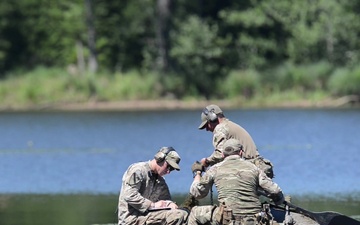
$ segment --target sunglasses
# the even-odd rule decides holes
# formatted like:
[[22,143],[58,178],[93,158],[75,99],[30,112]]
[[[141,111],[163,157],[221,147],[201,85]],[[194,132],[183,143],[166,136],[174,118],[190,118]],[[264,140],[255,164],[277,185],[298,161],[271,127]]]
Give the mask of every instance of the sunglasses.
[[167,162],[166,161],[167,165],[167,170],[170,171],[170,172],[174,170],[174,168]]

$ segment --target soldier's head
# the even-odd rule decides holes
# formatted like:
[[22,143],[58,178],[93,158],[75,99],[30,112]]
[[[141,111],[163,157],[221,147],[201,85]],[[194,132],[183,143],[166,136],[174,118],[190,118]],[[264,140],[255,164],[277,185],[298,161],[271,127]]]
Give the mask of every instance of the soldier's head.
[[162,176],[167,174],[174,170],[180,170],[180,168],[179,164],[181,159],[179,155],[175,150],[173,147],[163,147],[155,154],[154,159],[155,163],[156,161],[157,169],[157,173]]
[[218,118],[223,118],[224,116],[223,112],[219,106],[213,104],[207,106],[202,110],[201,117],[201,121],[202,121],[198,128],[201,129],[207,128],[205,129],[208,131],[214,132],[213,131],[214,129],[219,122]]
[[241,156],[243,151],[243,147],[239,140],[235,139],[232,138],[225,141],[223,146],[224,148],[223,153],[224,157],[226,157],[232,155],[239,155]]

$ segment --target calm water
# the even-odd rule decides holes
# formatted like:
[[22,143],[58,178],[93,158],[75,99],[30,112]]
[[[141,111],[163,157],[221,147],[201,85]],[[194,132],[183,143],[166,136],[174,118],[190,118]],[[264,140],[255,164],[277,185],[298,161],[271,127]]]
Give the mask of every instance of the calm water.
[[[119,190],[122,174],[130,163],[151,159],[159,147],[171,145],[179,152],[182,158],[181,164],[182,170],[166,177],[173,193],[186,193],[192,181],[190,166],[195,161],[212,153],[211,133],[196,129],[200,121],[199,111],[170,111],[168,112],[130,112],[56,113],[52,112],[28,113],[0,113],[0,120],[0,193],[89,193],[116,194]],[[284,192],[290,194],[325,193],[352,193],[360,191],[360,150],[360,110],[354,109],[340,110],[236,110],[226,111],[226,116],[246,128],[253,137],[262,155],[272,161],[275,167],[275,180],[282,188]]]
[[[0,217],[13,219],[18,222],[0,224],[40,224],[20,220],[16,215],[22,210],[17,206],[9,207],[18,201],[24,203],[22,196],[32,196],[29,205],[40,205],[52,215],[52,224],[88,224],[92,221],[107,222],[100,214],[96,219],[91,220],[94,211],[100,212],[96,207],[85,211],[92,200],[75,200],[84,195],[112,196],[109,204],[103,203],[108,197],[95,201],[100,205],[106,205],[107,217],[113,217],[113,207],[115,207],[123,173],[131,162],[150,160],[161,146],[172,146],[180,153],[182,170],[166,176],[171,191],[175,194],[187,193],[192,180],[191,164],[212,152],[212,134],[196,129],[200,122],[200,111],[179,111],[153,112],[70,112],[0,113]],[[285,194],[296,195],[307,195],[340,196],[340,202],[347,198],[360,200],[360,169],[358,165],[360,160],[360,109],[342,109],[340,110],[228,110],[224,112],[227,117],[243,126],[252,135],[262,155],[271,160],[275,167],[275,180],[282,188]],[[75,222],[54,222],[54,217],[60,217],[50,213],[59,209],[48,208],[49,204],[62,205],[55,201],[64,201],[62,195],[75,195],[71,201],[79,202],[83,201],[81,208],[85,212],[73,214],[79,216]],[[50,193],[56,200],[48,197],[44,206],[37,196]],[[360,214],[358,201],[352,214]],[[76,204],[70,203],[74,208]]]

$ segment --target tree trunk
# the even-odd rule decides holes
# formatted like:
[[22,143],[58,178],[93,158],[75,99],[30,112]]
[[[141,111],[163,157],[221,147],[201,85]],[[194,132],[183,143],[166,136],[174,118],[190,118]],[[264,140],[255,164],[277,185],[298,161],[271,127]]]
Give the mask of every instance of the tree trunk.
[[85,0],[86,16],[86,23],[88,34],[88,42],[89,54],[88,65],[88,69],[90,73],[94,73],[97,71],[98,67],[97,56],[96,49],[95,34],[94,19],[91,0]]
[[162,71],[166,70],[168,67],[168,41],[169,25],[170,13],[171,15],[170,8],[170,0],[157,0],[157,12],[156,31],[156,35],[158,50],[157,67]]
[[85,64],[83,50],[83,44],[82,42],[78,40],[76,44],[77,60],[77,64],[78,70],[80,75],[84,75],[85,69]]

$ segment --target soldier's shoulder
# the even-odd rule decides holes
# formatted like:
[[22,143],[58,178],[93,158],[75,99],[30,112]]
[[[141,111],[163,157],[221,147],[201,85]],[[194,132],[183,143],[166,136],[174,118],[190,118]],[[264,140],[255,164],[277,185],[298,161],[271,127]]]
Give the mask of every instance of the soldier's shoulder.
[[214,133],[223,133],[228,132],[229,128],[229,125],[225,122],[221,122],[223,123],[219,123],[216,127],[215,126]]
[[254,163],[252,160],[253,159],[247,160],[242,159],[241,162],[243,165],[251,169],[258,170],[258,168]]
[[223,163],[223,161],[222,161],[220,162],[219,162],[211,166],[206,172],[207,175],[213,175],[215,172],[216,174],[216,172]]
[[128,169],[128,173],[132,173],[136,172],[140,173],[138,172],[143,172],[147,170],[146,167],[147,162],[136,162],[138,163],[134,163],[130,165]]

